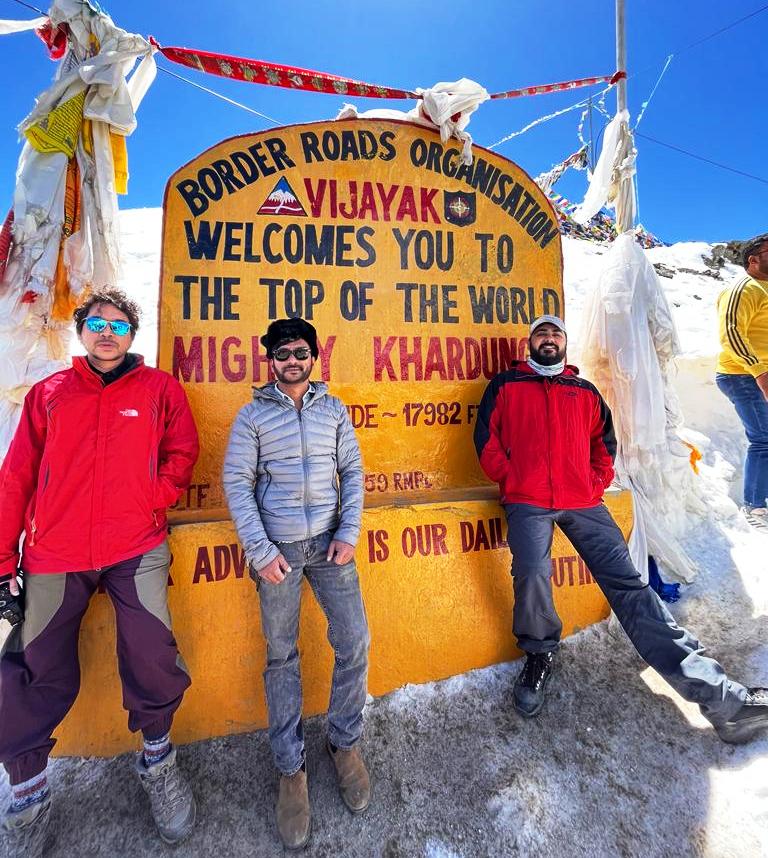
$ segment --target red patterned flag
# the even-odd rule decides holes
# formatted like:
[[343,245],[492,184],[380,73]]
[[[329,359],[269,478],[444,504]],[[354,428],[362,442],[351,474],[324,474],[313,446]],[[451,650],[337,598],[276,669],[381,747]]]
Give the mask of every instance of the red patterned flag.
[[296,67],[280,65],[268,62],[178,47],[162,47],[150,36],[151,41],[166,58],[176,63],[204,72],[243,81],[295,89],[361,97],[396,99],[413,99],[418,97],[415,92],[376,85],[348,78]]
[[66,52],[69,32],[69,28],[67,24],[63,23],[54,28],[50,20],[49,20],[35,31],[38,36],[45,44],[48,49],[50,59],[57,61],[61,59]]
[[10,209],[0,229],[0,283],[2,283],[10,256],[12,248],[12,228],[14,217],[13,209]]
[[586,78],[545,85],[529,87],[492,94],[490,99],[503,99],[545,94],[604,83],[614,85],[620,80],[627,76],[625,71],[618,71],[610,75]]
[[[414,91],[382,86],[332,74],[257,60],[179,47],[163,47],[150,35],[149,40],[168,60],[205,73],[253,83],[332,94],[372,98],[395,99],[417,99],[422,97]],[[490,99],[503,99],[545,94],[603,83],[615,84],[627,75],[625,71],[618,71],[610,75],[593,77],[499,92],[491,95]]]

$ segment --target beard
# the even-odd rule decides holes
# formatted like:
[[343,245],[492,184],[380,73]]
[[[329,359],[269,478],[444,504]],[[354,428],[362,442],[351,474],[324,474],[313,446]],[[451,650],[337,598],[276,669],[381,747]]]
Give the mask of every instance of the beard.
[[[273,366],[273,371],[275,376],[278,381],[285,385],[301,384],[307,380],[311,373],[313,362],[310,362],[308,366],[304,367],[296,367],[301,372],[293,372],[294,367],[279,369],[276,363]],[[288,368],[292,371],[287,372]]]
[[556,350],[543,353],[529,344],[529,353],[532,360],[542,366],[552,366],[564,360],[566,352],[565,348],[559,349],[556,344],[549,344],[545,343],[541,345],[554,345]]

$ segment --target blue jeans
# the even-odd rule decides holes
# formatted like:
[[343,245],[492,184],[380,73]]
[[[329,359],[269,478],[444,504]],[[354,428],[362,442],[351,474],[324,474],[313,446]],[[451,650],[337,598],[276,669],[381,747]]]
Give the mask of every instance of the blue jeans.
[[328,639],[334,651],[335,659],[328,715],[328,739],[337,747],[348,750],[360,739],[363,726],[363,710],[367,694],[368,653],[370,641],[367,621],[354,560],[340,566],[325,560],[332,535],[330,531],[306,540],[277,545],[292,568],[279,585],[258,580],[262,628],[267,644],[267,662],[264,678],[269,715],[269,737],[276,766],[282,774],[291,775],[302,767],[305,757],[302,721],[302,693],[297,642],[302,583],[305,575],[328,621]]
[[747,374],[729,374],[717,373],[716,384],[723,394],[732,402],[743,425],[749,442],[744,469],[744,503],[749,506],[758,507],[765,507],[768,496],[768,403],[753,377]]

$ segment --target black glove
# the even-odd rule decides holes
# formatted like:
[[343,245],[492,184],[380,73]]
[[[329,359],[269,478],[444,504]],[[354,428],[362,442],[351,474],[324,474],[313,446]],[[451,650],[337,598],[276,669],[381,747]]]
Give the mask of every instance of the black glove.
[[0,583],[0,619],[4,619],[8,621],[11,626],[15,626],[22,622],[24,618],[23,588],[18,595],[12,595],[10,588],[10,577],[4,581]]

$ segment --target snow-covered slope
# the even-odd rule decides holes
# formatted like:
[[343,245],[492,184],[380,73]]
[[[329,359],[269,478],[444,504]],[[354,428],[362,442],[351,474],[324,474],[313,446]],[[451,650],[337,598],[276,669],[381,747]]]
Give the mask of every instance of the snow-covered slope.
[[[765,858],[768,852],[768,737],[742,749],[722,745],[693,705],[682,702],[634,653],[625,638],[602,623],[568,639],[562,650],[549,699],[540,716],[525,723],[512,712],[511,687],[518,665],[501,665],[441,682],[407,688],[369,703],[364,748],[374,779],[374,803],[363,818],[352,818],[340,805],[328,760],[322,755],[323,719],[311,719],[307,726],[310,790],[315,821],[309,855],[455,858],[459,856],[577,856]],[[652,261],[676,272],[662,281],[674,310],[684,351],[677,383],[689,427],[703,433],[702,493],[708,512],[690,520],[684,547],[700,564],[701,574],[672,609],[679,621],[695,631],[734,676],[752,685],[768,685],[768,539],[750,530],[737,513],[738,478],[745,440],[730,406],[711,383],[718,346],[714,305],[718,292],[738,270],[725,268],[720,281],[703,273],[707,244],[689,243],[648,251]],[[181,750],[180,758],[198,796],[200,820],[192,837],[175,855],[265,856],[280,853],[273,822],[275,780],[265,732],[198,743]],[[49,856],[91,855],[144,856],[163,854],[125,757],[111,760],[57,760],[51,767],[58,841]],[[125,270],[121,285],[140,299],[146,315],[136,348],[154,362],[161,211],[141,210],[122,213]],[[604,246],[565,238],[565,289],[569,330],[577,334],[586,293],[593,286]]]
[[[741,270],[728,263],[719,273],[719,280],[707,274],[708,267],[703,258],[711,254],[711,246],[702,242],[687,242],[645,251],[653,264],[675,272],[671,278],[662,276],[662,281],[677,324],[685,359],[700,357],[714,358],[718,351],[718,344],[715,307],[717,296],[727,283]],[[564,236],[564,282],[569,325],[573,331],[572,321],[579,323],[585,296],[593,284],[600,258],[608,251],[606,246]]]
[[[704,257],[711,257],[711,246],[702,242],[686,242],[645,251],[651,262],[663,272],[661,280],[675,319],[682,349],[677,365],[676,387],[688,427],[708,437],[712,443],[708,448],[708,462],[724,458],[731,466],[730,471],[734,479],[732,494],[736,498],[741,488],[740,465],[746,444],[740,424],[732,407],[716,388],[714,382],[716,361],[719,350],[716,303],[719,293],[744,270],[728,263],[720,271],[708,267]],[[569,330],[577,336],[581,328],[581,316],[586,296],[594,285],[602,257],[607,251],[607,247],[590,242],[566,237],[563,242],[564,258],[564,287]]]

